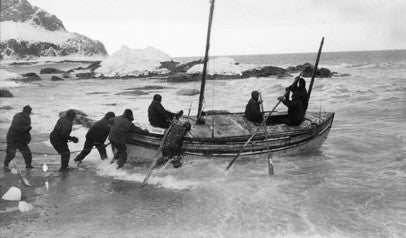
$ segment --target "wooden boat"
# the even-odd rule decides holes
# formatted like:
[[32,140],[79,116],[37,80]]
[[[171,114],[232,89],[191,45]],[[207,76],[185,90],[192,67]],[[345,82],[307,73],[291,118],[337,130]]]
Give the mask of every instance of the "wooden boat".
[[[240,155],[254,157],[260,157],[267,153],[282,155],[288,155],[305,153],[317,149],[323,144],[327,137],[333,122],[334,117],[334,113],[328,112],[306,112],[305,121],[298,126],[290,126],[281,123],[272,125],[267,125],[261,124],[261,128],[246,119],[242,113],[231,113],[223,112],[211,113],[203,118],[202,108],[204,97],[205,84],[208,56],[211,24],[212,20],[214,5],[214,0],[211,0],[211,5],[204,63],[203,68],[200,94],[198,112],[196,117],[182,117],[180,120],[184,122],[189,121],[193,127],[186,137],[183,144],[186,158],[202,158],[237,157]],[[147,135],[132,135],[127,145],[128,149],[129,159],[136,159],[137,161],[148,160],[154,160],[164,136],[162,130],[159,134],[153,131]],[[273,113],[279,102],[271,112],[270,119],[286,116],[286,113]],[[324,38],[322,39],[314,69],[317,69],[319,59]],[[315,72],[314,70],[309,89],[309,99],[314,80]],[[251,142],[246,145],[244,144],[253,136]],[[205,123],[201,123],[204,119]]]
[[[234,157],[257,128],[259,126],[245,119],[242,113],[220,113],[210,115],[206,117],[208,123],[201,125],[194,125],[196,118],[181,118],[182,121],[190,121],[193,127],[184,140],[185,159],[200,158]],[[334,119],[334,113],[325,112],[321,113],[317,112],[307,112],[305,121],[299,126],[289,126],[285,124],[279,124],[266,126],[266,132],[264,130],[253,137],[252,142],[244,148],[241,154],[245,157],[250,156],[260,157],[264,154],[268,153],[267,143],[272,154],[279,155],[291,155],[307,153],[318,149],[324,142],[328,135]],[[134,134],[128,143],[128,150],[129,157],[138,161],[153,160],[162,140],[163,136],[162,132],[160,133],[150,133],[147,135],[142,135]],[[283,115],[286,113],[276,113],[274,117]],[[212,125],[211,122],[217,122],[217,125]],[[266,138],[266,133],[268,133],[268,143]]]
[[[257,128],[258,126],[248,121],[244,118],[242,113],[230,113],[226,114],[216,114],[208,116],[208,122],[215,121],[222,123],[214,126],[210,123],[203,125],[193,125],[191,130],[186,137],[184,143],[185,155],[189,158],[205,157],[205,158],[228,157],[234,157]],[[317,112],[307,112],[305,121],[299,126],[289,126],[285,124],[281,124],[266,126],[268,137],[269,149],[271,153],[278,155],[291,155],[307,153],[318,149],[324,142],[327,138],[334,119],[334,113],[326,112],[321,113]],[[142,135],[134,134],[128,143],[128,151],[130,156],[138,161],[154,159],[156,153],[162,140],[163,134],[159,133],[150,133],[147,135]],[[256,134],[251,143],[244,148],[241,154],[245,156],[254,156],[268,153],[267,142],[265,132]],[[191,118],[183,118],[182,121],[190,121],[192,124],[197,119]],[[282,114],[275,114],[276,117]]]

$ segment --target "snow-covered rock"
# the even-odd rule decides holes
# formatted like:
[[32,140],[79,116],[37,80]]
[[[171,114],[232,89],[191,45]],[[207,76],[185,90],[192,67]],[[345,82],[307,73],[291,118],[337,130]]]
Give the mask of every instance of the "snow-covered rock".
[[8,71],[3,69],[0,69],[0,87],[16,87],[20,86],[20,84],[12,80],[22,79],[23,78],[21,75],[14,73]]
[[68,32],[65,28],[61,20],[55,16],[37,7],[33,6],[26,0],[1,0],[0,27],[0,33],[1,37],[0,42],[0,59],[7,61],[15,61],[22,60],[26,61],[33,60],[61,60],[68,59],[72,60],[101,59],[106,57],[107,53],[104,46],[101,42],[93,40],[77,33]]
[[20,201],[18,207],[21,212],[28,212],[33,209],[33,205],[24,201]]
[[[257,68],[258,66],[254,64],[238,64],[234,59],[227,57],[220,57],[218,58],[210,59],[207,66],[207,74],[212,75],[242,75],[242,72],[249,70],[251,70]],[[202,73],[203,69],[203,64],[197,64],[192,67],[188,70],[187,71],[188,74],[198,74]]]
[[22,79],[23,77],[21,75],[14,73],[8,71],[3,69],[0,69],[0,81],[12,80],[17,79]]
[[171,71],[165,68],[161,68],[161,62],[167,61],[171,60],[171,57],[162,51],[152,47],[148,47],[144,49],[131,49],[126,46],[122,46],[120,50],[111,55],[111,56],[100,63],[100,67],[94,71],[96,75],[106,77],[113,77],[144,76],[161,74],[167,74]]
[[16,187],[11,187],[2,197],[3,200],[16,201],[20,201],[21,199],[22,194],[20,189]]

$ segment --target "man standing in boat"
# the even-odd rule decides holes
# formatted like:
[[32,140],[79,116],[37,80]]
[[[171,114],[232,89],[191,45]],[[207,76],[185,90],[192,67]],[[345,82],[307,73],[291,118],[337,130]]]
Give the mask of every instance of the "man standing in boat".
[[296,84],[289,86],[288,88],[293,94],[296,98],[301,101],[303,106],[304,112],[307,110],[308,106],[308,94],[306,88],[306,83],[304,79],[300,77],[296,83]]
[[286,118],[282,119],[282,122],[288,124],[286,125],[299,126],[304,120],[305,116],[305,112],[302,100],[301,101],[300,97],[293,92],[292,96],[292,100],[290,100],[290,87],[288,87],[287,89],[286,87],[287,94],[286,92],[285,97],[279,97],[278,100],[282,101],[288,108],[288,118]]
[[245,116],[247,119],[248,120],[255,123],[261,123],[263,120],[263,114],[260,109],[260,104],[263,102],[259,100],[259,92],[257,91],[252,91],[251,95],[251,99],[248,102],[246,106],[245,112]]
[[143,135],[148,134],[148,130],[143,130],[132,123],[134,119],[132,110],[126,109],[122,116],[115,117],[113,124],[110,131],[109,138],[112,146],[116,151],[112,161],[118,160],[117,163],[118,167],[116,168],[119,169],[123,167],[127,159],[127,148],[126,144],[130,137],[130,134],[133,133],[141,134]]
[[95,123],[89,130],[86,135],[86,140],[84,144],[84,147],[80,154],[73,161],[80,163],[91,151],[94,145],[99,152],[101,159],[103,160],[107,158],[106,148],[105,148],[104,144],[109,134],[111,125],[115,116],[114,112],[107,112],[103,118]]
[[29,105],[24,106],[22,112],[17,113],[13,118],[12,122],[7,134],[7,147],[6,156],[4,162],[4,170],[10,171],[8,166],[9,164],[15,156],[17,148],[21,152],[25,161],[26,166],[27,170],[33,168],[32,164],[32,155],[30,149],[28,145],[31,140],[30,129],[31,131],[31,121],[30,116],[32,109]]
[[180,111],[176,114],[166,110],[162,105],[161,103],[162,97],[160,94],[155,94],[151,103],[148,109],[148,119],[152,126],[156,127],[165,128],[169,128],[170,124],[170,122],[174,117],[178,118],[182,116],[183,114],[183,110]]

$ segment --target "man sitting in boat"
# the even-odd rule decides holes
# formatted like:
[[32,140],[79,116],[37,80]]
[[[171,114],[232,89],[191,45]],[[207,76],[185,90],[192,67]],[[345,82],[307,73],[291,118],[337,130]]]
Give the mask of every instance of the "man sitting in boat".
[[297,126],[301,124],[304,120],[305,116],[305,112],[303,104],[301,99],[293,92],[292,96],[292,100],[290,100],[290,88],[285,89],[287,92],[285,98],[283,97],[279,97],[278,100],[281,100],[288,108],[288,117],[282,119],[282,122],[287,124],[288,125]]
[[296,83],[296,84],[289,86],[289,89],[295,96],[297,98],[301,101],[304,109],[304,113],[307,110],[308,106],[308,94],[306,88],[306,83],[304,79],[303,78],[299,78],[299,79]]
[[160,94],[155,94],[151,103],[148,109],[148,119],[152,126],[156,127],[165,128],[169,128],[170,124],[170,122],[174,117],[178,118],[182,116],[183,114],[183,110],[182,110],[177,113],[176,114],[169,111],[165,110],[161,103],[162,97]]
[[131,133],[135,133],[144,135],[148,134],[148,130],[143,130],[132,123],[134,119],[132,110],[126,109],[122,116],[115,117],[113,124],[110,130],[109,138],[112,146],[116,151],[116,152],[113,158],[112,163],[116,160],[118,165],[117,170],[123,167],[127,159],[127,148],[126,144],[129,138]]
[[255,123],[261,123],[263,120],[263,114],[260,109],[260,105],[262,102],[263,101],[259,101],[259,92],[257,91],[252,91],[251,95],[251,99],[248,102],[246,106],[245,112],[245,116],[247,119],[248,120]]

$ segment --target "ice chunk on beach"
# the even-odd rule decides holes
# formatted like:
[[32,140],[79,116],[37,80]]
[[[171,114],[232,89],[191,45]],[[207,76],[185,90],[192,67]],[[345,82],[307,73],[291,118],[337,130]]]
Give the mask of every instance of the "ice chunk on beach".
[[16,87],[20,85],[19,83],[12,81],[12,80],[24,78],[20,75],[15,73],[13,73],[3,69],[0,69],[0,87]]
[[[234,59],[227,57],[217,57],[219,58],[210,59],[208,63],[207,70],[208,74],[211,75],[216,75],[214,74],[223,75],[242,75],[242,72],[249,70],[251,70],[258,67],[257,65],[253,64],[238,64]],[[195,65],[186,72],[189,74],[194,74],[201,73],[203,70],[203,64],[199,64]]]
[[120,50],[116,52],[108,58],[101,62],[100,67],[95,70],[95,74],[100,76],[109,77],[139,76],[148,75],[151,73],[164,74],[169,73],[169,69],[161,68],[161,62],[170,61],[171,57],[162,51],[152,47],[148,47],[144,49],[131,49],[127,46],[123,46]]
[[28,212],[33,209],[33,205],[24,201],[20,201],[18,207],[21,212]]
[[47,172],[48,168],[49,167],[45,164],[43,164],[43,171],[46,172]]
[[21,200],[21,198],[22,194],[20,189],[16,187],[12,187],[3,195],[2,199],[4,200],[13,201],[17,201]]

